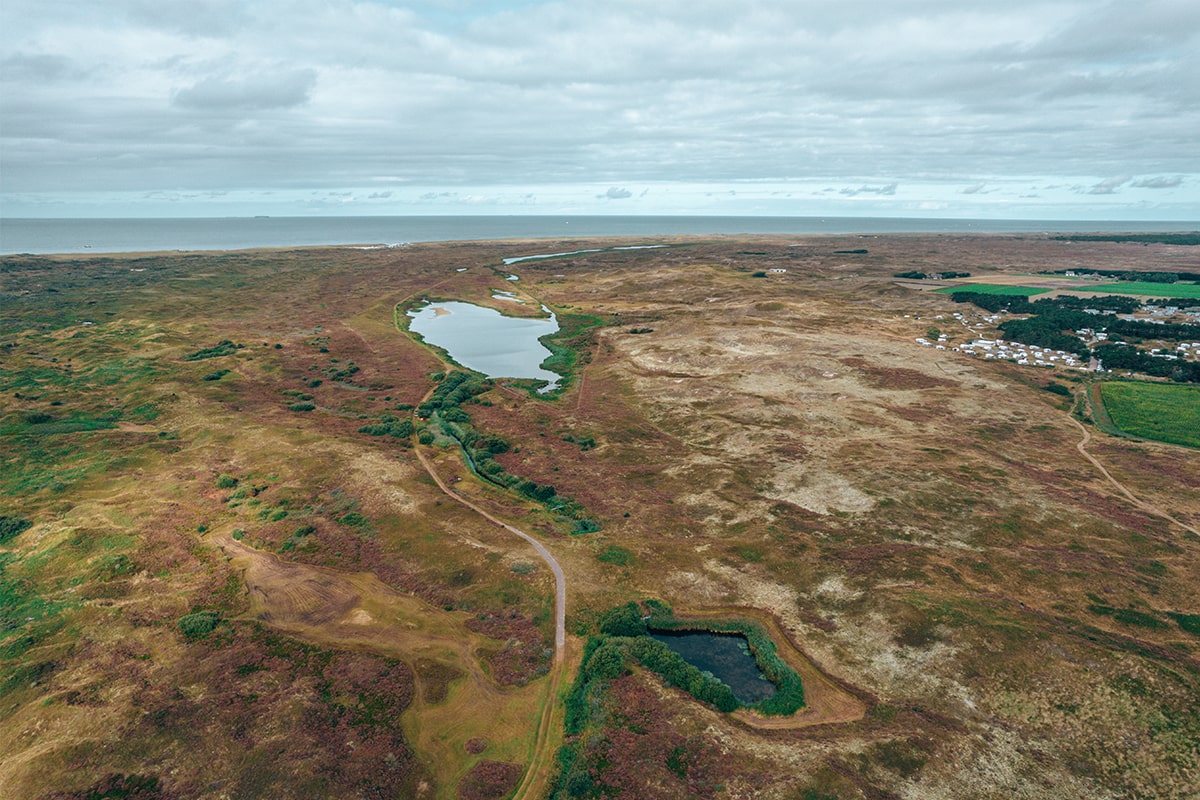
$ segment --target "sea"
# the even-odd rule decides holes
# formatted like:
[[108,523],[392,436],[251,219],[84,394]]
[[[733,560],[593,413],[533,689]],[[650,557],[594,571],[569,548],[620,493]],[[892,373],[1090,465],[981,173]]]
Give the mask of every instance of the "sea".
[[557,239],[689,235],[780,234],[997,233],[1084,233],[1194,231],[1200,223],[1173,221],[1078,221],[849,217],[658,216],[390,216],[338,217],[128,218],[0,218],[0,254],[118,253],[123,252],[220,250],[335,245],[394,245],[418,242],[517,239]]

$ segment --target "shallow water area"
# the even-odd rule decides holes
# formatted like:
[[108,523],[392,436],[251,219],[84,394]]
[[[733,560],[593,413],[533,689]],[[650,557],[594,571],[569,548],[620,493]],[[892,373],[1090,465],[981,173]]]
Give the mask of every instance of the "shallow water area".
[[557,387],[560,375],[541,368],[542,362],[553,354],[537,339],[560,330],[555,315],[551,312],[547,318],[508,317],[496,310],[463,302],[454,301],[429,304],[407,313],[412,318],[410,329],[419,334],[429,343],[445,350],[458,364],[493,378],[506,377],[545,380],[550,384],[540,392],[551,391]]
[[734,633],[717,633],[706,631],[654,631],[649,634],[652,638],[663,643],[687,662],[701,670],[709,672],[731,688],[735,697],[744,704],[751,704],[775,695],[776,687],[763,674],[749,649],[749,643],[743,635]]

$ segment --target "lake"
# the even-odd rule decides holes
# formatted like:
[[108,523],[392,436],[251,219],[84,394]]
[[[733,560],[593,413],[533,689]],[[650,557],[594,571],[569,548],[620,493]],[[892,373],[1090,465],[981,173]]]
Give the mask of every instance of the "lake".
[[648,635],[664,644],[690,664],[703,671],[708,671],[731,688],[735,697],[744,704],[751,704],[775,695],[776,687],[762,673],[749,649],[748,640],[740,633],[716,633],[705,631],[653,631]]
[[496,310],[464,302],[453,301],[430,304],[408,312],[412,320],[409,327],[428,343],[444,349],[458,364],[493,378],[503,377],[545,380],[550,384],[538,391],[544,393],[556,389],[561,376],[541,367],[542,362],[553,354],[537,339],[560,330],[555,315],[543,307],[549,318],[509,317]]

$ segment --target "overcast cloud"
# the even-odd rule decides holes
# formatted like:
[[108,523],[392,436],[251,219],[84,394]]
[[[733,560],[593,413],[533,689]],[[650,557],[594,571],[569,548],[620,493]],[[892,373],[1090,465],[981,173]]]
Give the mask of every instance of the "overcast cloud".
[[1200,4],[1192,0],[1010,0],[992,5],[970,0],[604,0],[427,0],[419,2],[208,0],[6,0],[0,8],[0,185],[4,213],[11,216],[272,213],[606,213],[844,214],[1200,220]]

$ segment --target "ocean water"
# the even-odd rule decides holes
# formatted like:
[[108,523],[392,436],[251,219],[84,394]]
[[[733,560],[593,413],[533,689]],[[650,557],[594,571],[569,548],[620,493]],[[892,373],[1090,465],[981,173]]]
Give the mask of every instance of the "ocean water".
[[377,217],[304,217],[105,219],[42,219],[0,218],[0,254],[103,253],[178,250],[224,250],[269,247],[285,247],[526,238],[551,239],[631,236],[735,234],[815,234],[1085,232],[1136,232],[1193,230],[1197,225],[1180,222],[997,220],[842,217],[538,216],[447,216]]

